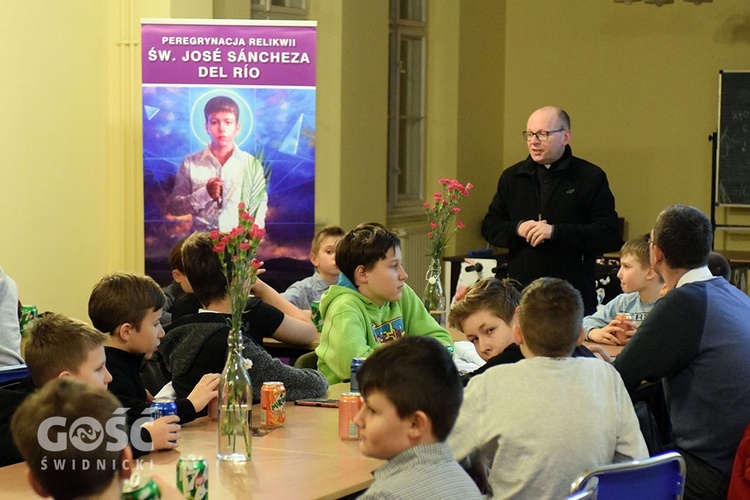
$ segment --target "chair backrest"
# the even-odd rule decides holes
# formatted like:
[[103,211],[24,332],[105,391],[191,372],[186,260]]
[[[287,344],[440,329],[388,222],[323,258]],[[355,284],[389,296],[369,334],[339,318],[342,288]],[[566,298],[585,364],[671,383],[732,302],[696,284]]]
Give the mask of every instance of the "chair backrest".
[[598,480],[593,480],[588,482],[585,489],[576,493],[571,494],[566,500],[598,500]]
[[0,367],[0,384],[4,384],[7,382],[15,381],[29,376],[27,365],[23,364],[7,367]]
[[590,482],[596,482],[596,499],[601,500],[627,500],[635,498],[648,498],[652,500],[682,499],[684,490],[686,469],[685,462],[682,456],[676,452],[669,452],[640,461],[620,463],[602,466],[588,471],[578,478],[571,486],[571,494],[577,493],[591,489]]

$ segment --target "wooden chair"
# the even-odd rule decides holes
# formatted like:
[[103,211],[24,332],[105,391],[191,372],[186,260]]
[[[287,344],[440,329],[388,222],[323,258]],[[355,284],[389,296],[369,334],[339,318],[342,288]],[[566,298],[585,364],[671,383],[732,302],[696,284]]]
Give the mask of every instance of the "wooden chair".
[[648,498],[652,500],[682,500],[685,484],[686,466],[683,458],[678,452],[669,452],[640,461],[620,463],[602,466],[591,470],[580,476],[571,486],[571,495],[593,489],[597,491],[594,497],[600,500],[629,500],[635,498]]

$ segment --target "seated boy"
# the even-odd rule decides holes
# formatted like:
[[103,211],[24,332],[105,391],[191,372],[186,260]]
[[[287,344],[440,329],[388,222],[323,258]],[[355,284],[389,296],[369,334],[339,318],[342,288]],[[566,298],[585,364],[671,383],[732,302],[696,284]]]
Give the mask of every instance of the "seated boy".
[[[205,373],[222,372],[226,359],[229,326],[228,319],[231,312],[231,305],[219,257],[213,250],[213,244],[207,233],[193,233],[183,245],[183,262],[185,270],[194,292],[204,307],[200,312],[183,317],[173,322],[159,349],[172,376],[173,387],[178,396],[186,394]],[[245,336],[243,350],[244,356],[254,363],[249,373],[253,388],[253,400],[259,401],[262,384],[266,381],[280,381],[285,384],[288,400],[319,397],[327,391],[328,385],[324,377],[315,370],[293,368],[271,357],[261,345],[263,338],[267,336],[287,341],[310,342],[305,336],[308,328],[300,329],[295,326],[302,321],[286,315],[278,309],[255,297],[251,297],[243,317],[245,325],[242,332]],[[257,281],[260,286],[270,288],[267,284]],[[308,320],[313,332],[317,333],[312,323]]]
[[[521,295],[517,288],[521,284],[509,279],[499,280],[493,276],[480,281],[473,285],[462,300],[456,303],[449,315],[449,324],[465,334],[468,341],[473,343],[478,353],[486,362],[482,367],[461,376],[464,386],[475,376],[483,373],[491,367],[519,361],[525,358],[520,348],[514,341],[512,326],[515,311],[520,302]],[[577,345],[571,357],[594,357],[594,354],[582,345]]]
[[448,440],[456,459],[461,460],[476,450],[485,463],[491,465],[489,483],[494,495],[506,498],[565,498],[573,481],[588,469],[610,463],[648,458],[648,454],[630,398],[619,375],[610,364],[594,358],[570,358],[571,353],[584,334],[582,327],[583,305],[580,293],[564,280],[540,277],[524,290],[513,328],[514,338],[526,358],[516,363],[498,366],[473,379],[466,389],[465,396],[455,427]]
[[18,300],[18,289],[14,280],[3,271],[2,267],[0,267],[0,367],[5,366],[15,366],[23,363],[20,350],[21,342],[21,337],[18,312],[19,303]]
[[169,259],[171,271],[172,281],[169,285],[163,288],[166,299],[161,320],[162,325],[168,325],[172,319],[172,308],[176,301],[188,293],[192,293],[192,289],[184,273],[184,269],[182,264],[181,249],[184,242],[185,238],[181,238],[170,251]]
[[357,372],[357,378],[364,402],[355,420],[362,436],[358,446],[365,456],[388,460],[387,464],[374,472],[374,483],[360,499],[388,498],[397,499],[480,499],[481,494],[468,474],[453,460],[450,449],[445,441],[456,420],[463,396],[463,391],[456,368],[448,351],[437,340],[427,337],[404,337],[375,351],[363,364]]
[[319,346],[315,350],[318,357],[318,368],[326,377],[330,383],[337,383],[349,378],[351,361],[356,357],[368,357],[378,346],[405,336],[432,336],[453,352],[453,342],[449,333],[432,318],[417,295],[405,282],[408,276],[403,268],[399,237],[378,223],[364,223],[346,234],[339,242],[336,248],[336,263],[341,271],[337,285],[331,286],[321,299],[320,309],[323,323]]
[[311,276],[293,284],[281,295],[301,310],[310,310],[312,302],[319,301],[322,295],[331,285],[336,284],[340,273],[335,260],[335,251],[338,241],[345,235],[345,231],[339,226],[330,226],[322,229],[314,236],[309,257],[315,268],[315,273]]
[[[110,430],[109,424],[120,404],[118,400],[104,388],[100,388],[69,378],[56,378],[27,398],[15,413],[11,425],[13,439],[28,466],[27,479],[33,490],[41,497],[51,496],[57,499],[77,498],[100,499],[121,499],[121,480],[130,477],[133,468],[129,463],[133,455],[127,442],[112,443],[107,439],[101,439],[97,444],[83,443],[86,447],[78,448],[74,439],[70,439],[67,446],[58,451],[42,442],[38,432],[46,420],[54,417],[64,419],[63,424],[56,424],[53,431],[46,436],[52,444],[53,435],[69,435],[73,425],[85,417],[94,421],[103,429]],[[163,495],[179,493],[176,489],[166,484],[159,478],[154,477]]]
[[[649,313],[660,296],[664,283],[660,276],[651,268],[648,235],[626,241],[620,252],[621,266],[617,274],[623,293],[615,297],[596,313],[583,318],[583,325],[586,333],[585,340],[612,345],[624,345],[635,332],[637,327]],[[633,317],[633,321],[616,319],[618,313],[630,313]]]
[[708,259],[708,266],[710,271],[713,276],[719,276],[724,277],[727,281],[731,281],[731,266],[728,260],[720,252],[710,251]]
[[16,383],[5,385],[0,391],[0,467],[19,462],[23,460],[11,439],[10,424],[12,415],[29,394],[57,378],[70,376],[87,383],[95,388],[106,389],[112,378],[105,365],[105,353],[104,346],[108,340],[107,336],[86,323],[56,313],[44,313],[32,323],[27,335],[27,343],[25,352],[29,376]]
[[[88,312],[94,326],[110,336],[106,350],[106,363],[113,379],[108,388],[128,409],[129,424],[135,422],[150,405],[153,397],[144,387],[139,373],[144,360],[148,360],[156,350],[164,333],[160,322],[165,296],[158,284],[148,276],[125,273],[114,273],[101,279],[92,291],[88,305]],[[176,400],[177,416],[183,424],[192,421],[218,393],[219,373],[211,373],[196,381],[183,398]],[[162,440],[151,432],[154,449],[171,449],[177,446],[176,441]],[[170,423],[177,422],[173,415],[154,420],[154,426],[171,417]]]

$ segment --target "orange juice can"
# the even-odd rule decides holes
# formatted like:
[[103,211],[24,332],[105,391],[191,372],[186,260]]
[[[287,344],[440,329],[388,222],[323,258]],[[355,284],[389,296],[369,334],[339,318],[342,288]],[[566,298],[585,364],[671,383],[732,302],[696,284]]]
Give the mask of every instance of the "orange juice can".
[[356,440],[360,439],[359,429],[354,420],[361,408],[362,404],[362,400],[359,392],[344,392],[339,399],[339,437],[344,440]]
[[261,389],[261,399],[260,403],[261,407],[261,427],[266,428],[272,428],[284,426],[285,421],[286,390],[282,382],[265,382]]

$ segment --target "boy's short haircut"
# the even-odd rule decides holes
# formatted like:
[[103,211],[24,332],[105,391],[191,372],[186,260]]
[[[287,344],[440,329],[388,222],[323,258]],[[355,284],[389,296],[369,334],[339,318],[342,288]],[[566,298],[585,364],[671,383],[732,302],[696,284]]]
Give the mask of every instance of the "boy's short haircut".
[[728,281],[730,281],[731,275],[731,267],[729,262],[720,252],[710,251],[708,258],[708,266],[710,271],[713,276],[722,276]]
[[166,298],[160,286],[149,276],[126,273],[114,273],[103,278],[95,286],[91,294],[88,305],[89,316],[94,326],[99,330],[105,333],[111,334],[120,326],[126,323],[138,328],[148,312],[155,311],[163,308],[166,302]]
[[224,96],[216,96],[207,101],[204,107],[204,114],[206,123],[208,123],[211,114],[219,112],[232,112],[235,116],[235,120],[239,123],[239,108],[236,102],[231,98]]
[[449,315],[449,325],[463,331],[463,322],[472,315],[483,310],[487,310],[510,326],[516,309],[520,302],[521,295],[517,287],[521,284],[511,279],[500,280],[495,277],[488,277],[472,285],[464,297],[454,306]]
[[329,226],[325,227],[316,233],[312,241],[311,248],[311,253],[316,254],[318,253],[323,240],[328,237],[343,237],[346,233],[341,227],[337,226]]
[[182,238],[177,242],[171,250],[169,256],[170,267],[172,270],[176,270],[184,274],[184,268],[182,260],[182,247],[186,238]]
[[206,306],[215,300],[219,300],[227,296],[227,282],[223,272],[220,259],[213,249],[213,243],[208,233],[197,232],[190,235],[182,245],[182,256],[184,271],[196,297],[198,298],[202,305]]
[[582,326],[583,310],[583,303],[580,293],[567,281],[555,278],[544,277],[535,280],[524,289],[521,300],[519,314],[519,323],[524,339],[533,353],[540,356],[561,357],[570,356],[578,341]]
[[393,248],[400,247],[400,240],[395,234],[379,223],[372,222],[361,224],[344,235],[337,245],[335,258],[337,266],[340,270],[350,281],[356,285],[354,278],[355,272],[358,266],[362,265],[366,271],[373,268],[377,262],[385,258],[388,251]]
[[[107,451],[108,439],[105,435],[93,450],[84,452],[74,445],[69,431],[75,423],[79,430],[93,430],[92,424],[84,425],[76,421],[82,417],[91,418],[100,424],[102,429],[106,429],[106,424],[120,404],[116,397],[106,390],[95,388],[69,377],[63,377],[50,382],[39,391],[28,396],[15,412],[11,422],[11,433],[17,447],[37,482],[57,500],[77,498],[99,494],[111,485],[121,467],[121,449]],[[37,434],[41,424],[50,417],[63,417],[65,423],[52,426],[48,431],[48,438],[51,443],[59,442],[58,434],[68,436],[68,444],[60,451],[52,451],[39,442]]]
[[50,381],[58,377],[61,372],[66,371],[77,373],[79,369],[88,358],[90,352],[94,349],[105,344],[109,340],[109,336],[81,321],[60,314],[47,312],[41,315],[31,323],[25,347],[25,359],[32,379],[36,387],[41,387]]
[[454,426],[463,398],[463,387],[458,372],[449,352],[433,337],[407,336],[389,343],[378,349],[367,358],[357,372],[357,379],[361,393],[365,398],[373,391],[381,392],[395,407],[400,418],[406,418],[421,409],[431,420],[434,437],[440,441],[444,441]]
[[626,241],[620,251],[620,256],[623,257],[629,255],[636,257],[642,266],[647,268],[651,266],[650,257],[649,240],[650,234],[645,234],[645,235]]

